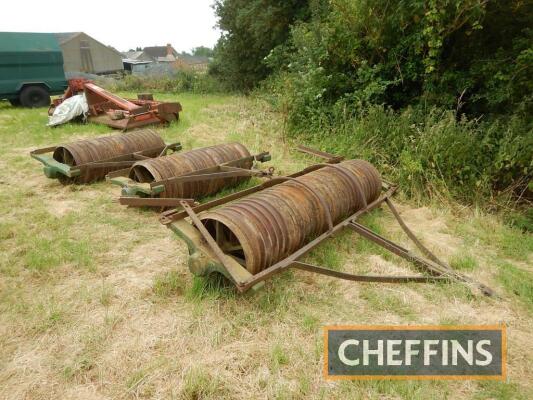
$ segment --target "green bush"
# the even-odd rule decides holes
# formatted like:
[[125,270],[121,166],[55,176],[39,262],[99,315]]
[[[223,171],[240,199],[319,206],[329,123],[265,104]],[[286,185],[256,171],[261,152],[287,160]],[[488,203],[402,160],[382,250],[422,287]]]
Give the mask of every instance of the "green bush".
[[265,63],[286,76],[280,89],[284,92],[290,103],[289,123],[298,126],[319,108],[327,112],[335,112],[337,108],[355,108],[372,104],[384,104],[397,109],[420,103],[439,106],[469,115],[527,113],[532,111],[533,76],[533,7],[520,0],[423,0],[382,2],[373,0],[336,0],[327,2],[316,0],[311,2],[313,18],[308,22],[298,22],[292,25],[290,38],[281,46],[272,49]]
[[315,0],[311,4],[311,21],[293,23],[289,41],[271,51],[265,62],[278,72],[262,84],[285,117],[290,134],[348,156],[361,155],[377,164],[388,177],[397,181],[411,194],[445,192],[466,201],[490,197],[503,191],[531,197],[532,188],[530,182],[533,171],[532,96],[533,90],[533,9],[521,0],[448,0],[379,2],[371,0],[336,0],[327,2]]
[[201,94],[209,93],[222,92],[223,88],[215,78],[207,74],[190,71],[178,71],[174,74],[170,76],[155,76],[133,75],[126,75],[123,79],[117,80],[113,83],[112,89],[118,91],[129,91],[134,92],[151,91],[177,93],[180,92],[189,92]]
[[293,22],[307,17],[309,6],[307,0],[215,0],[214,5],[215,12],[219,19],[218,26],[222,30],[222,35],[215,48],[215,60],[210,66],[210,74],[214,75],[227,87],[232,90],[250,91],[261,80],[267,77],[274,70],[263,60],[275,46],[281,46],[288,40],[290,32],[290,26]]

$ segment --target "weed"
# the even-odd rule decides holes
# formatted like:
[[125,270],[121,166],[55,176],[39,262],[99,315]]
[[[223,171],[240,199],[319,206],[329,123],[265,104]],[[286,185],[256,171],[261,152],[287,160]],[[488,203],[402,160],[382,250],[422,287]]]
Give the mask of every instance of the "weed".
[[478,263],[475,257],[469,254],[467,254],[460,252],[454,255],[453,255],[450,261],[450,266],[455,269],[461,271],[472,271],[478,267]]
[[309,332],[314,332],[317,330],[319,322],[320,322],[318,318],[314,315],[308,314],[308,315],[303,316],[301,324],[304,329]]
[[180,276],[177,271],[171,271],[164,274],[157,276],[154,280],[153,287],[153,291],[155,295],[162,298],[166,298],[181,295],[183,292],[185,286]]
[[528,207],[527,209],[522,211],[523,212],[517,211],[512,211],[504,215],[506,221],[510,226],[518,229],[525,233],[533,233],[533,207]]
[[286,352],[281,345],[277,344],[271,349],[271,368],[275,371],[279,370],[281,366],[287,365],[289,362],[289,358]]
[[99,300],[101,305],[107,308],[111,305],[111,303],[114,293],[113,287],[106,285],[104,280],[102,280],[102,284],[101,289]]
[[229,298],[233,297],[235,294],[235,290],[233,286],[222,274],[214,273],[207,277],[201,277],[193,276],[192,285],[188,287],[185,294],[187,300],[194,302],[206,299]]
[[183,386],[179,394],[179,398],[184,400],[211,399],[218,399],[224,397],[224,394],[227,394],[227,390],[223,382],[210,374],[199,368],[194,368],[187,371],[183,379]]
[[498,278],[499,282],[503,285],[506,291],[518,297],[523,304],[531,311],[533,310],[533,275],[529,272],[519,268],[509,263],[504,262],[499,265]]

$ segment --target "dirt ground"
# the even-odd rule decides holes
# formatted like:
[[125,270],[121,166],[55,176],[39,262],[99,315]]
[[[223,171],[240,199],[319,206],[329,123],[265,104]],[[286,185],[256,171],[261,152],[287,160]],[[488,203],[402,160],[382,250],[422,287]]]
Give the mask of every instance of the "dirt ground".
[[[424,243],[440,257],[465,268],[464,273],[492,287],[501,297],[489,299],[459,284],[418,284],[396,285],[351,283],[298,271],[287,272],[273,278],[258,292],[239,295],[228,287],[194,277],[187,271],[187,246],[158,222],[158,212],[121,207],[116,201],[120,188],[103,182],[85,186],[65,186],[44,177],[39,163],[29,157],[29,150],[77,138],[109,134],[108,128],[74,125],[53,130],[45,127],[45,110],[22,110],[0,105],[0,115],[0,259],[0,399],[113,399],[117,398],[242,399],[397,399],[532,398],[533,358],[532,303],[523,290],[509,288],[508,272],[518,270],[520,278],[531,279],[533,254],[522,246],[532,238],[505,226],[497,218],[471,208],[413,204],[399,195],[397,202],[402,217]],[[378,381],[328,382],[322,377],[322,326],[333,324],[503,324],[508,326],[508,382],[460,381]],[[159,132],[169,141],[179,139],[185,149],[238,139],[253,151],[271,150],[277,173],[293,172],[313,162],[310,157],[297,154],[283,137],[280,118],[259,101],[240,97],[183,95],[180,99],[184,105],[183,120]],[[415,274],[412,266],[365,243],[353,233],[339,235],[312,253],[308,260],[336,263],[342,270],[362,273]],[[364,220],[391,238],[413,248],[385,208]]]

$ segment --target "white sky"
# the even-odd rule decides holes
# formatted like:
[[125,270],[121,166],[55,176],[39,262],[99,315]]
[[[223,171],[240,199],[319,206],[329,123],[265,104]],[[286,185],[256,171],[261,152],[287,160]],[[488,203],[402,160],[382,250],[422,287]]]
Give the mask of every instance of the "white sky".
[[75,32],[82,31],[104,44],[113,46],[120,51],[126,51],[131,48],[171,44],[178,51],[190,51],[193,47],[202,46],[213,47],[221,33],[214,28],[216,20],[212,6],[213,0],[84,0],[2,0],[1,5],[1,16],[0,31],[23,32]]

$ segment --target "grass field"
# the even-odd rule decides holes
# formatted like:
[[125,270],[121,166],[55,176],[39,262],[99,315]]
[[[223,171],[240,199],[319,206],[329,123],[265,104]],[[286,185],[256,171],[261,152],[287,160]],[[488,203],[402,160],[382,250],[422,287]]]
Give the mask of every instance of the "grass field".
[[[400,196],[397,203],[403,217],[425,243],[452,266],[494,288],[502,298],[488,299],[460,285],[394,285],[349,283],[294,270],[275,277],[260,292],[239,295],[222,285],[192,277],[186,266],[186,246],[159,223],[156,212],[126,208],[115,203],[120,189],[104,182],[86,186],[64,186],[43,176],[41,166],[27,155],[31,149],[111,132],[108,128],[94,125],[68,125],[53,129],[45,127],[47,110],[14,109],[4,102],[0,103],[0,345],[0,399],[109,399],[113,398],[242,399],[464,399],[533,399],[533,298],[533,237],[503,224],[499,218],[468,207],[433,204],[413,204]],[[507,383],[475,381],[382,381],[326,382],[322,376],[322,326],[332,324],[492,324],[508,324],[508,379]],[[203,96],[184,94],[178,96],[184,107],[181,122],[159,131],[167,141],[180,140],[185,149],[237,140],[255,151],[271,150],[276,171],[289,174],[314,161],[291,150],[292,144],[284,140],[281,119],[258,100],[233,96]],[[413,274],[412,267],[348,232],[333,239],[308,256],[312,261],[355,273]],[[408,242],[385,210],[378,210],[364,219],[365,224],[408,246]]]

